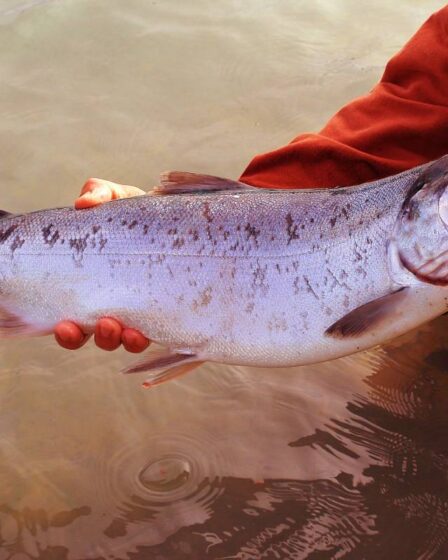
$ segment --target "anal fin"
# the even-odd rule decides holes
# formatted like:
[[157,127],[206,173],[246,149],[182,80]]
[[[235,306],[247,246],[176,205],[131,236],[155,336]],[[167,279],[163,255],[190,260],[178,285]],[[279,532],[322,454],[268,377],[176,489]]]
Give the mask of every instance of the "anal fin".
[[408,288],[401,288],[401,289],[363,305],[353,310],[333,324],[325,331],[325,335],[335,338],[341,339],[360,336],[372,329],[377,327],[383,322],[392,320],[399,306],[407,296],[408,292]]
[[151,351],[148,355],[138,362],[123,370],[122,373],[126,374],[147,372],[150,374],[142,385],[146,388],[150,388],[157,385],[180,376],[190,371],[203,363],[195,354],[180,353],[176,353],[168,349],[160,349],[162,350]]

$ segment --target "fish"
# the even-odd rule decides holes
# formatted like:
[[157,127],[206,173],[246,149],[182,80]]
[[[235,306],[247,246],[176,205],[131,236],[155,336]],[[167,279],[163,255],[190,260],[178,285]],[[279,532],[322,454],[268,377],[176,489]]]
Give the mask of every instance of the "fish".
[[88,209],[58,208],[22,214],[0,213],[0,338],[50,334],[61,319],[74,321],[87,333],[92,333],[97,319],[111,316],[127,327],[135,328],[160,346],[123,370],[124,374],[146,372],[145,387],[151,387],[195,368],[206,361],[263,367],[287,367],[323,362],[374,347],[448,311],[448,155],[440,159],[384,179],[356,186],[331,189],[264,189],[213,176],[174,171],[163,174],[159,185],[145,196],[116,200]]

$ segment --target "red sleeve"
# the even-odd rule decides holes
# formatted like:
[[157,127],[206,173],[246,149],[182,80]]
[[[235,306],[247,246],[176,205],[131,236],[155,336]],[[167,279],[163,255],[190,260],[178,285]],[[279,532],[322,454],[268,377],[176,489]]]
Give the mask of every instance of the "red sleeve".
[[259,187],[280,188],[308,188],[318,186],[343,186],[356,184],[385,177],[438,158],[448,152],[448,6],[431,16],[397,55],[393,57],[387,65],[382,79],[369,94],[353,101],[336,113],[318,134],[302,134],[286,146],[254,158],[241,177],[242,181]]

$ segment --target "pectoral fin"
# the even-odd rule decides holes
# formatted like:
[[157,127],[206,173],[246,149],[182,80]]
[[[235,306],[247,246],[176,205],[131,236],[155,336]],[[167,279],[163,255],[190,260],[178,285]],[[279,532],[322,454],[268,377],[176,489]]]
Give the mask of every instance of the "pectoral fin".
[[14,338],[24,336],[41,336],[50,334],[51,330],[48,326],[46,327],[36,324],[30,324],[24,319],[11,311],[0,305],[0,339],[7,338]]
[[122,373],[126,374],[146,372],[150,374],[143,384],[146,389],[157,385],[186,373],[197,367],[203,363],[195,354],[176,353],[168,349],[161,350],[151,351],[147,356],[138,362],[123,370]]
[[326,335],[335,338],[347,338],[360,336],[372,329],[378,327],[381,323],[393,320],[400,306],[407,297],[409,288],[402,288],[397,291],[372,301],[355,309],[330,326],[325,332]]

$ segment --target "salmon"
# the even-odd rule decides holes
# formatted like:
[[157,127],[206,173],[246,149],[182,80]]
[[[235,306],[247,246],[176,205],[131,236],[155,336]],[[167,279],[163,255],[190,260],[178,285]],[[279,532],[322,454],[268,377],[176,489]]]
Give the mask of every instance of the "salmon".
[[97,320],[104,316],[112,317],[160,344],[161,350],[153,350],[137,363],[123,370],[127,373],[148,372],[147,387],[188,371],[205,361],[264,367],[283,367],[316,363],[361,351],[406,332],[448,311],[448,155],[437,161],[376,182],[346,188],[302,190],[258,189],[235,181],[191,173],[171,172],[163,175],[159,186],[145,196],[113,201],[84,211],[67,208],[44,210],[21,215],[0,213],[0,338],[50,334],[60,320],[72,320],[91,333]]

